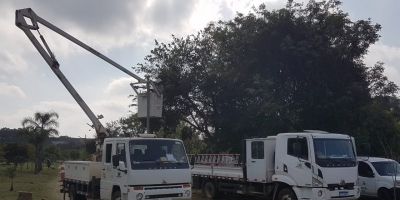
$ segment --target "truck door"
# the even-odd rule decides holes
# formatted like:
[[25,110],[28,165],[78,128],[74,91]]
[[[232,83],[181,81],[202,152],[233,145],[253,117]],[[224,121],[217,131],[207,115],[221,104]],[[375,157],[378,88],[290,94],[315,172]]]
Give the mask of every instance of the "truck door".
[[246,156],[247,178],[249,182],[266,182],[266,177],[267,169],[265,157],[265,142],[262,140],[247,140],[246,143]]
[[[294,180],[297,186],[306,187],[312,187],[312,173],[311,160],[309,140],[305,137],[298,137],[294,136],[296,137],[291,137],[287,138],[286,148],[282,147],[286,149],[286,154],[283,155],[282,161],[283,165],[282,168],[284,173],[287,173],[288,176]],[[277,146],[276,148],[282,148]]]
[[113,147],[112,143],[106,143],[104,148],[103,151],[102,160],[103,164],[101,180],[100,187],[100,191],[101,199],[107,200],[111,199],[111,193],[113,176],[112,171],[112,147]]
[[[119,143],[116,143],[116,154],[114,155],[118,155],[120,164],[122,161],[123,165],[123,166],[114,167],[112,168],[113,178],[113,185],[126,185],[127,183],[127,176],[128,168],[127,161],[127,157],[126,152],[127,154],[125,143],[121,143],[123,142]],[[123,191],[121,187],[122,192],[124,192],[124,189]]]
[[371,168],[366,162],[360,161],[359,160],[358,169],[358,184],[361,188],[361,195],[372,196],[376,195],[376,193],[377,193],[375,176],[372,169]]

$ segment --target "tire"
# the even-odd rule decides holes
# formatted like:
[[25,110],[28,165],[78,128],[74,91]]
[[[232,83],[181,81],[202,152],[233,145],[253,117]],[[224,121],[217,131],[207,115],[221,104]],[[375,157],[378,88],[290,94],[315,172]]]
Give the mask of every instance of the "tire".
[[75,186],[73,185],[71,185],[68,190],[68,195],[70,200],[78,200],[77,194],[75,188]]
[[392,197],[392,195],[388,189],[382,188],[380,190],[379,188],[378,195],[378,199],[383,200],[390,200],[394,199]]
[[115,200],[121,200],[121,194],[120,190],[117,190],[112,193],[112,198],[110,199]]
[[297,200],[297,198],[294,192],[289,188],[284,188],[280,190],[278,194],[278,200]]
[[206,182],[203,186],[203,195],[208,199],[215,199],[217,197],[217,193],[218,193],[217,189],[214,183],[212,182]]

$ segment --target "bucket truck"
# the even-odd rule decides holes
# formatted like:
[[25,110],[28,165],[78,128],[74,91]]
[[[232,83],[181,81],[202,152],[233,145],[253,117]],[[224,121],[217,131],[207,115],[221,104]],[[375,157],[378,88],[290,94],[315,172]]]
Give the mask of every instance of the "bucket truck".
[[[172,139],[156,138],[149,134],[145,134],[141,137],[121,138],[110,138],[109,134],[103,125],[60,70],[60,65],[43,36],[39,31],[39,23],[81,47],[137,80],[140,83],[146,84],[148,97],[151,89],[159,96],[161,95],[153,83],[138,76],[89,46],[39,16],[30,8],[16,10],[16,26],[23,31],[58,78],[92,122],[97,135],[97,162],[85,161],[64,161],[64,173],[61,192],[68,194],[70,199],[90,199],[115,200],[120,199],[131,200],[154,199],[191,199],[191,180],[189,164],[182,140]],[[150,101],[147,97],[147,117],[149,117],[149,111]],[[37,31],[40,38],[40,42],[32,32]]]

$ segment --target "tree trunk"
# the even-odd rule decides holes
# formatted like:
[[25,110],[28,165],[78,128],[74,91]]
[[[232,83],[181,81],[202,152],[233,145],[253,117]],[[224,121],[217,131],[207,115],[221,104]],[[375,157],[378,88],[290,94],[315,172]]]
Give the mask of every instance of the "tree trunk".
[[39,157],[38,155],[39,159],[38,168],[39,172],[41,172],[43,168],[43,164],[42,166],[43,162],[43,154],[42,147],[43,149],[42,143],[39,147]]
[[34,174],[37,174],[41,172],[42,170],[42,155],[41,146],[42,145],[38,144],[36,146],[36,150],[35,154],[36,152],[35,167]]
[[10,191],[13,191],[14,190],[13,185],[13,178],[11,178],[11,184]]

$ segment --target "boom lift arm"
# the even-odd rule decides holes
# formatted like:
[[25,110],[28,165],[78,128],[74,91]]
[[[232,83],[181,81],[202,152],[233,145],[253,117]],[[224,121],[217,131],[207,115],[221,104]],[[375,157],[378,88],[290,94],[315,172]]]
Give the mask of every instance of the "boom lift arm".
[[[160,93],[152,82],[146,80],[136,75],[109,58],[102,54],[92,48],[44,19],[40,17],[30,8],[26,8],[24,9],[16,10],[16,26],[20,28],[27,36],[35,47],[39,52],[51,69],[69,92],[85,113],[89,118],[93,124],[95,130],[98,137],[98,144],[101,146],[104,140],[104,138],[109,136],[106,130],[102,124],[89,107],[85,102],[80,96],[62,72],[59,67],[60,66],[57,60],[47,44],[44,38],[39,31],[39,23],[43,25],[67,39],[83,48],[117,68],[130,76],[134,78],[140,83],[145,83],[148,85],[150,84],[158,95],[160,95]],[[40,43],[32,32],[34,30],[38,31],[41,40],[44,46]],[[31,24],[28,24],[27,19],[31,20]]]

